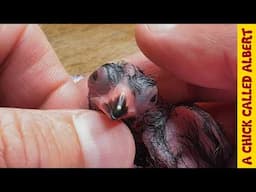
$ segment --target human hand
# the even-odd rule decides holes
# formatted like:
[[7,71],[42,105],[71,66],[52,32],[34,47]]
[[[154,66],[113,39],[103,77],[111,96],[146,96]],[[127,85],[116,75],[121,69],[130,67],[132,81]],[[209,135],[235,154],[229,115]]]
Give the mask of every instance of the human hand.
[[[235,51],[236,35],[235,26],[229,25],[181,25],[171,28],[167,25],[163,25],[167,31],[160,31],[159,25],[153,25],[157,32],[150,30],[144,25],[138,25],[136,31],[136,36],[138,44],[142,51],[149,59],[140,54],[125,58],[127,63],[123,65],[117,65],[109,63],[97,69],[90,77],[88,83],[90,90],[90,108],[100,110],[112,119],[122,119],[129,124],[136,140],[136,165],[147,166],[147,155],[143,146],[143,142],[150,153],[152,164],[158,166],[167,167],[225,166],[231,154],[230,142],[234,146],[235,114],[236,76]],[[201,113],[199,108],[187,108],[183,106],[173,107],[170,113],[160,104],[159,108],[155,108],[157,89],[154,83],[147,83],[151,80],[131,64],[137,65],[142,71],[155,79],[159,88],[160,97],[172,104],[189,104],[195,102],[211,114],[224,130],[224,134],[227,135],[228,142],[214,121],[209,118],[207,113]],[[198,154],[194,156],[187,152],[198,148]],[[169,120],[166,124],[161,124],[165,119],[168,114]],[[178,141],[172,138],[176,132]],[[232,162],[228,162],[228,166],[234,166]],[[162,142],[163,134],[166,139]],[[186,147],[192,143],[193,147]],[[145,123],[147,126],[139,126]],[[220,134],[216,137],[216,131]],[[160,110],[155,113],[155,109]]]
[[[224,26],[202,25],[186,25],[173,28],[167,33],[153,34],[143,25],[138,25],[136,32],[136,36],[138,44],[142,50],[152,61],[140,54],[127,57],[126,60],[139,66],[147,73],[153,74],[158,82],[161,96],[173,103],[188,101],[199,101],[208,102],[202,106],[212,114],[225,130],[230,140],[234,145],[235,127],[235,87],[236,75],[235,26],[229,25]],[[113,122],[98,113],[87,110],[64,110],[53,111],[43,110],[33,110],[0,108],[1,117],[0,122],[1,138],[0,147],[1,167],[84,167],[127,167],[132,165],[135,150],[132,137],[126,126],[119,122]],[[14,28],[7,27],[0,29],[0,42],[4,42],[0,46],[0,106],[9,107],[51,109],[55,108],[66,108],[70,109],[86,107],[87,90],[85,86],[86,78],[75,85],[64,70],[46,39],[36,25],[23,33],[25,25]],[[231,70],[226,70],[226,66],[226,62]],[[78,123],[74,123],[74,119],[78,119]],[[205,71],[212,71],[211,75]]]
[[136,28],[136,37],[137,43],[144,55],[140,53],[125,58],[125,60],[138,66],[146,73],[154,76],[158,83],[160,95],[166,100],[171,103],[194,102],[199,102],[198,104],[213,116],[216,121],[222,126],[231,144],[235,147],[235,122],[236,112],[235,108],[236,100],[236,25],[196,25],[138,25]]
[[126,126],[119,122],[111,121],[103,115],[93,111],[87,110],[73,110],[78,109],[86,108],[87,104],[87,95],[86,78],[75,84],[64,69],[42,31],[37,25],[0,25],[0,118],[0,167],[128,167],[132,166],[135,151],[132,136]]

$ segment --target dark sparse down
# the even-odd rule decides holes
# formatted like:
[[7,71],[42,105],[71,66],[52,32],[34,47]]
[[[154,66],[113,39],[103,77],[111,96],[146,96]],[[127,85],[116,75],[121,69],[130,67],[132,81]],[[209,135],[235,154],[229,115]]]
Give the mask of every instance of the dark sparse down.
[[136,167],[184,168],[203,168],[226,167],[226,164],[232,154],[232,148],[225,136],[223,131],[217,122],[206,112],[194,104],[188,105],[173,105],[165,102],[159,98],[158,93],[157,85],[154,79],[145,74],[137,67],[129,63],[122,62],[118,63],[108,63],[103,65],[93,72],[88,81],[89,93],[89,105],[90,109],[101,111],[114,120],[123,120],[129,127],[134,137],[136,146],[136,154],[134,163]]

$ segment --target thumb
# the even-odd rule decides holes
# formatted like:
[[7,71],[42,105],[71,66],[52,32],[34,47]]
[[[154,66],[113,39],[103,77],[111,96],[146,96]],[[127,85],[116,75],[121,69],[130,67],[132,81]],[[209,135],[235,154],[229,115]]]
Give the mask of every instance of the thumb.
[[194,25],[183,24],[179,25],[159,24],[161,25],[138,25],[136,28],[136,40],[143,53],[152,61],[157,65],[168,71],[178,79],[183,80],[186,82],[199,86],[210,88],[230,90],[235,91],[236,85],[236,25]]
[[79,167],[132,167],[135,151],[134,142],[131,134],[129,130],[123,123],[109,120],[107,117],[96,112],[88,110],[72,110],[68,111],[60,110],[32,110],[22,109],[0,108],[0,167]]

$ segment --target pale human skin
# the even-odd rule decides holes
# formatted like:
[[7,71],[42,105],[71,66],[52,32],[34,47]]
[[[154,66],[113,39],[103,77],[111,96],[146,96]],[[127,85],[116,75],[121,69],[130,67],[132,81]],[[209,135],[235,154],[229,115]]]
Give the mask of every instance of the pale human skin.
[[[112,121],[100,113],[87,110],[87,97],[86,78],[75,84],[63,67],[43,33],[37,25],[0,25],[0,105],[0,167],[132,167],[135,151],[133,138],[129,130],[122,122]],[[125,57],[126,60],[139,66],[145,71],[152,74],[157,78],[161,95],[174,103],[184,101],[200,101],[207,102],[202,106],[221,123],[227,134],[231,143],[235,144],[235,113],[236,91],[236,25],[190,25],[164,26],[165,30],[157,27],[158,32],[150,30],[147,25],[137,25],[136,30],[136,38],[138,45],[147,58],[140,53]],[[174,94],[169,90],[176,90]]]

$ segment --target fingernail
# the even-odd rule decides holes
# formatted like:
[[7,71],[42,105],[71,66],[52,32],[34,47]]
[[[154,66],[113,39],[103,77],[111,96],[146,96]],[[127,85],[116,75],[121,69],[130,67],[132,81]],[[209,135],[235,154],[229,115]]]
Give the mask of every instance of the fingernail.
[[75,75],[71,76],[72,79],[74,83],[77,83],[86,77],[83,75],[77,74],[79,75]]
[[147,26],[149,29],[150,30],[153,32],[160,33],[164,33],[170,30],[171,29],[176,27],[176,24],[147,24]]
[[85,167],[96,168],[111,168],[130,167],[134,157],[134,149],[130,149],[133,144],[133,140],[131,135],[127,127],[123,124],[119,122],[115,122],[111,121],[106,117],[96,112],[90,111],[92,112],[77,114],[73,116],[73,122],[77,131],[80,142],[85,164]]

